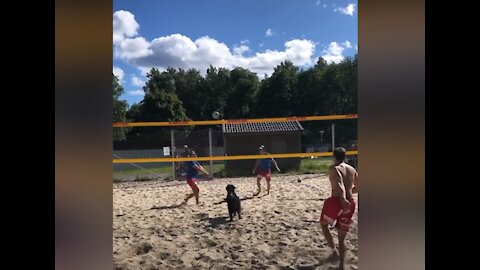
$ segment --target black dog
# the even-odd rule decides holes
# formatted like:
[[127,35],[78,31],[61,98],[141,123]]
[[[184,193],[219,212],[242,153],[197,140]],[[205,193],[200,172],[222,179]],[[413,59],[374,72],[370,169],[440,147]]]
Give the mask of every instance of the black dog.
[[236,195],[235,190],[235,186],[234,186],[230,184],[226,187],[227,192],[227,196],[226,201],[228,205],[228,209],[230,218],[230,221],[233,221],[233,216],[237,213],[240,220],[241,218],[241,205],[239,197]]

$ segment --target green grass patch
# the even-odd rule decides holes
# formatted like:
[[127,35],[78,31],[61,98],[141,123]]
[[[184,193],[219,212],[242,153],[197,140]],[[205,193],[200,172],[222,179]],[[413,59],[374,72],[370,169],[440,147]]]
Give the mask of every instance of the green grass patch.
[[328,173],[329,167],[332,163],[332,158],[330,157],[320,157],[316,158],[305,158],[301,160],[300,170],[292,170],[287,172],[288,175],[305,174],[323,174]]
[[160,174],[164,174],[171,173],[172,169],[171,166],[165,165],[157,167],[141,169],[135,167],[131,169],[119,170],[114,171],[115,176],[116,175],[138,175],[149,174],[149,171],[155,173]]

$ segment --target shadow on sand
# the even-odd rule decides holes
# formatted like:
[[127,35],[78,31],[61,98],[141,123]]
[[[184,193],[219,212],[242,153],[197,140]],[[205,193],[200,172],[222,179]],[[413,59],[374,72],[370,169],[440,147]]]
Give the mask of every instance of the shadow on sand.
[[154,206],[149,209],[151,210],[159,210],[172,209],[179,208],[185,205],[185,203],[181,203],[179,204],[172,205],[166,206]]
[[[240,198],[240,201],[248,200],[256,198],[261,198],[267,196],[268,194],[264,193],[266,194],[264,194],[260,196],[254,194],[254,195],[242,198]],[[217,202],[213,203],[213,205],[217,205],[222,203],[226,203],[226,202],[225,198],[224,200]]]
[[209,218],[210,227],[214,228],[218,228],[221,225],[229,223],[229,218],[227,217],[216,217],[214,218]]

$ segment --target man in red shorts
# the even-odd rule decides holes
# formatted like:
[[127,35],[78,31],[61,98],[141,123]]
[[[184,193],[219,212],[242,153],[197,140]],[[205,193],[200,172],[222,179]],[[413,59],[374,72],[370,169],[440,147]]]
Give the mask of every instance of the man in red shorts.
[[[321,215],[320,221],[323,233],[329,246],[332,250],[332,257],[340,259],[339,269],[343,270],[346,251],[345,238],[348,232],[356,206],[355,202],[352,195],[358,192],[358,188],[357,184],[358,178],[358,172],[352,167],[344,162],[346,150],[340,147],[333,150],[334,163],[329,170],[329,178],[331,185],[331,197],[327,199],[324,203]],[[329,228],[337,228],[339,247],[338,253],[333,241],[333,238]]]
[[[196,161],[187,161],[185,165],[186,169],[186,175],[187,183],[190,187],[192,189],[192,193],[188,195],[187,196],[184,200],[184,204],[186,204],[190,198],[195,197],[196,199],[196,204],[199,204],[199,189],[197,183],[197,176],[199,171],[208,176],[210,176],[206,170]],[[188,156],[191,157],[195,157],[197,156],[195,152],[192,150],[187,151],[189,152]]]
[[[260,182],[263,176],[266,179],[267,183],[267,193],[268,195],[270,190],[271,172],[271,165],[273,164],[276,168],[279,173],[281,171],[280,170],[276,162],[273,158],[264,158],[266,159],[257,160],[255,164],[255,166],[252,172],[252,173],[257,175],[257,185],[258,189],[256,194],[255,195],[259,194],[261,190],[261,184]],[[268,154],[270,153],[266,152],[265,148],[262,144],[259,148],[259,154],[262,155]]]

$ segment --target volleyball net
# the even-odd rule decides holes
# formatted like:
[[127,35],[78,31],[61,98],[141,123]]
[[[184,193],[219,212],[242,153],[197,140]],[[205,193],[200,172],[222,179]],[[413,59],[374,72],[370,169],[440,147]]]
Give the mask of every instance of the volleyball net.
[[[325,172],[331,162],[332,150],[336,147],[344,147],[347,151],[347,162],[356,167],[358,166],[357,155],[357,114],[346,115],[312,116],[294,117],[195,121],[113,123],[113,129],[123,129],[126,135],[123,141],[114,141],[113,162],[114,179],[123,180],[178,179],[181,175],[182,165],[185,161],[198,160],[214,177],[239,176],[250,175],[256,159],[271,157],[275,159],[284,174]],[[270,155],[260,155],[257,148],[262,144]],[[186,157],[186,149],[195,150],[197,157]]]

